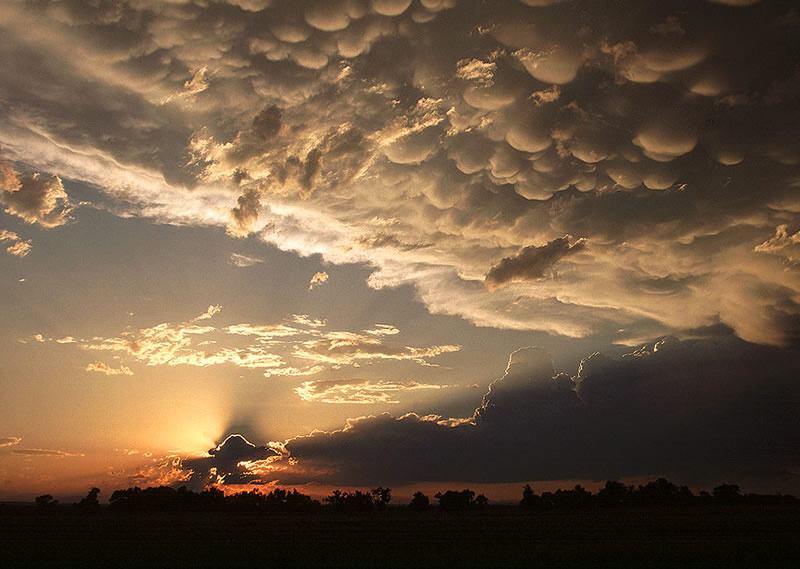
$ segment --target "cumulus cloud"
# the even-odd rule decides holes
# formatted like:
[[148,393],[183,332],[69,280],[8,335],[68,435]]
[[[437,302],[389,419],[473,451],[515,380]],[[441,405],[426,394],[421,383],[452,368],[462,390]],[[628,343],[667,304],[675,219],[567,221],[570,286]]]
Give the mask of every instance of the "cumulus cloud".
[[19,437],[10,436],[12,437],[0,437],[0,448],[14,446],[19,444],[23,439]]
[[549,354],[540,348],[525,348],[512,353],[505,374],[493,383],[471,417],[448,419],[437,416],[368,416],[349,420],[343,429],[297,437],[285,442],[288,454],[296,463],[273,463],[273,476],[287,483],[312,480],[328,483],[370,484],[439,481],[507,482],[533,479],[606,478],[665,475],[683,480],[706,481],[746,475],[787,476],[799,462],[800,425],[793,407],[799,392],[794,378],[800,368],[797,354],[748,344],[727,336],[721,338],[686,341],[665,339],[615,359],[598,353],[584,358],[574,376],[555,372]]
[[17,257],[24,257],[28,255],[32,248],[32,244],[31,240],[21,239],[17,233],[9,230],[0,229],[0,243],[5,242],[11,242],[6,247],[6,252]]
[[86,366],[85,371],[100,373],[109,376],[128,375],[126,376],[134,375],[133,371],[129,367],[122,365],[118,367],[114,367],[99,361],[91,362]]
[[251,473],[252,463],[267,463],[280,457],[280,451],[268,446],[258,446],[252,443],[240,434],[232,434],[215,447],[208,451],[208,456],[188,459],[182,461],[182,467],[192,473],[187,484],[194,488],[200,488],[213,483],[240,484],[256,482],[257,478]]
[[262,208],[260,200],[260,192],[255,189],[248,189],[242,195],[237,198],[237,206],[231,210],[231,222],[228,226],[228,233],[235,237],[244,237],[248,235],[256,221]]
[[60,178],[39,173],[31,173],[20,175],[9,164],[2,164],[0,176],[0,201],[5,207],[6,213],[17,216],[29,224],[37,224],[45,228],[53,228],[64,224],[68,221],[71,208],[68,197]]
[[308,290],[313,290],[324,284],[328,282],[329,278],[328,272],[317,272],[310,278],[309,283]]
[[[233,237],[255,234],[266,243],[331,263],[367,263],[375,269],[368,283],[374,287],[412,285],[431,312],[458,315],[480,325],[584,337],[620,329],[619,342],[648,331],[678,333],[722,322],[745,340],[778,345],[790,344],[799,309],[800,275],[785,269],[784,257],[753,250],[778,226],[798,227],[800,147],[797,140],[800,79],[793,50],[800,32],[786,3],[724,0],[680,4],[646,0],[637,11],[615,3],[534,0],[487,3],[440,1],[323,2],[299,0],[161,3],[136,0],[113,4],[15,2],[0,11],[3,97],[0,130],[3,155],[45,171],[93,183],[117,203],[118,211],[170,223],[225,227]],[[522,286],[485,287],[486,270],[533,244],[550,244],[566,235],[585,237],[592,246],[560,263],[558,280],[533,277]],[[2,174],[16,211],[39,223],[58,224],[67,218],[48,205],[61,194],[56,179],[42,174],[26,176]]]
[[585,246],[585,239],[579,239],[571,244],[569,235],[553,240],[542,246],[529,246],[524,248],[518,253],[512,256],[504,258],[490,269],[486,276],[485,281],[489,288],[496,288],[510,282],[541,279],[562,259],[583,250]]
[[402,382],[382,380],[375,381],[365,380],[313,380],[304,382],[294,390],[303,401],[333,404],[399,404],[398,396],[405,392],[411,392],[425,390],[438,390],[448,387],[443,385],[422,383],[414,381]]

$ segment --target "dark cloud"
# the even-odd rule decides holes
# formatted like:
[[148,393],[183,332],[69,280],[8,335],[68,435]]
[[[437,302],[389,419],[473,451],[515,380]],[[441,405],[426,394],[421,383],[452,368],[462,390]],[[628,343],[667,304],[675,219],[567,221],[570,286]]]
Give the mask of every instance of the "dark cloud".
[[[411,284],[431,312],[459,315],[478,325],[583,336],[621,329],[619,341],[645,328],[666,335],[722,322],[747,342],[791,345],[800,308],[800,273],[792,270],[794,249],[767,243],[784,224],[789,238],[800,224],[797,185],[800,175],[800,75],[796,55],[800,29],[792,1],[563,1],[527,0],[411,2],[294,0],[168,3],[139,0],[108,3],[22,1],[2,6],[0,48],[7,63],[0,71],[0,143],[13,159],[25,159],[41,170],[91,182],[126,205],[119,210],[172,223],[229,226],[232,235],[247,235],[261,217],[265,242],[333,263],[369,263],[376,269],[368,282],[375,287]],[[524,286],[480,287],[487,270],[534,243],[556,245],[565,234],[586,238],[591,247],[558,268],[559,279],[540,278],[553,268],[545,251],[529,250],[517,264]]]
[[188,485],[194,488],[201,488],[211,483],[242,484],[257,481],[257,477],[251,474],[246,465],[240,463],[260,461],[279,456],[279,452],[267,446],[257,446],[251,443],[243,436],[239,434],[232,434],[218,445],[207,452],[209,456],[204,457],[185,459],[182,463],[184,469],[191,471],[191,475]]
[[253,225],[257,220],[262,208],[260,200],[260,192],[256,189],[247,189],[237,200],[237,206],[231,210],[231,222],[228,226],[228,233],[233,236],[239,237],[243,237],[249,234]]
[[517,254],[504,258],[490,269],[485,278],[486,285],[491,289],[499,287],[509,282],[542,279],[560,260],[583,250],[585,246],[585,239],[579,239],[570,244],[570,235],[553,240],[542,246],[529,246],[524,248]]
[[599,479],[664,474],[683,480],[705,481],[738,476],[789,474],[800,461],[800,420],[795,412],[800,392],[794,379],[800,370],[800,357],[795,353],[751,345],[728,336],[715,339],[680,341],[669,338],[616,359],[598,353],[583,359],[575,376],[554,372],[549,355],[540,348],[526,348],[513,353],[504,376],[494,382],[471,418],[458,420],[410,414],[397,418],[385,415],[350,420],[342,430],[316,433],[288,440],[286,447],[298,464],[278,474],[287,481],[314,479],[322,482],[359,484],[446,481],[502,482],[538,479]]

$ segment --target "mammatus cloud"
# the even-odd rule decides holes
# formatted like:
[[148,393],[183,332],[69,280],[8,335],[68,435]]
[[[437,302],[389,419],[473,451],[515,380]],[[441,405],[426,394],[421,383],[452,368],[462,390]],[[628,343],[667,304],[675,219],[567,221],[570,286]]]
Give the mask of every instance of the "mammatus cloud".
[[0,448],[14,446],[19,444],[23,439],[19,437],[15,437],[11,436],[12,437],[0,437]]
[[328,282],[329,276],[327,272],[317,272],[310,278],[308,289],[309,291],[319,287]]
[[[529,0],[413,2],[293,0],[171,3],[136,0],[110,4],[24,1],[4,4],[0,12],[3,98],[0,102],[0,143],[8,158],[96,185],[116,203],[117,211],[162,222],[224,227],[237,238],[252,233],[265,242],[302,255],[319,254],[328,263],[369,263],[375,270],[368,283],[375,287],[411,284],[431,312],[458,315],[482,326],[543,331],[573,337],[612,333],[620,344],[723,323],[748,342],[792,346],[800,317],[800,272],[785,270],[785,257],[753,250],[782,225],[798,227],[800,76],[793,47],[800,41],[800,25],[790,3],[741,0],[670,2],[642,0],[633,11],[626,3]],[[534,244],[551,244],[567,235],[585,238],[592,246],[561,260],[541,279],[535,262],[523,284],[484,287],[486,273]],[[15,193],[14,211],[40,222],[59,223],[63,219],[41,205],[60,192],[55,180],[41,174]]]
[[27,223],[32,224],[37,224],[45,228],[52,228],[62,225],[68,221],[71,208],[68,197],[59,177],[37,173],[19,174],[9,163],[0,163],[0,204],[4,205],[6,213],[17,216]]
[[236,253],[231,253],[230,258],[230,263],[235,266],[241,268],[245,268],[253,266],[264,262],[263,259],[258,258]]
[[399,403],[398,397],[403,393],[424,390],[438,390],[450,387],[446,385],[419,383],[415,381],[402,382],[381,380],[377,381],[365,380],[313,380],[304,382],[294,390],[301,399],[306,401],[333,404],[395,404]]
[[29,240],[25,240],[19,237],[18,233],[8,230],[0,229],[0,243],[8,241],[11,244],[6,246],[6,251],[10,254],[17,257],[23,257],[27,256],[32,248],[32,242]]
[[543,278],[561,259],[581,251],[585,246],[585,240],[579,239],[570,245],[570,236],[564,236],[541,246],[529,246],[524,248],[518,253],[512,256],[504,258],[490,269],[485,280],[487,287],[494,289],[510,282],[535,280]]
[[126,376],[134,375],[133,371],[129,367],[122,365],[118,367],[113,367],[103,362],[96,361],[94,362],[90,362],[86,367],[84,371],[100,373],[109,376],[128,375]]
[[[404,346],[388,340],[401,332],[392,325],[378,324],[372,329],[357,331],[327,330],[327,322],[304,315],[293,315],[285,322],[274,324],[239,323],[222,326],[211,323],[223,309],[218,305],[212,305],[203,313],[183,323],[162,323],[146,328],[125,330],[116,336],[81,338],[70,336],[55,338],[37,334],[20,342],[51,342],[91,352],[104,352],[149,366],[167,366],[186,365],[200,367],[231,364],[241,368],[259,370],[264,376],[310,376],[332,368],[361,365],[384,360],[404,360],[427,366],[436,365],[429,361],[443,354],[459,351],[459,345]],[[113,367],[99,361],[87,364],[86,371],[115,375],[133,375],[128,365]]]

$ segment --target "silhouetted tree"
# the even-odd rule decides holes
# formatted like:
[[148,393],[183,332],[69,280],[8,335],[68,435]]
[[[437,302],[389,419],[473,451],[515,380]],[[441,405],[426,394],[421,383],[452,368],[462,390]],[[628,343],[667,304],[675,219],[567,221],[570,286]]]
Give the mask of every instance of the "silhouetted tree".
[[411,510],[421,511],[429,509],[430,505],[430,501],[428,497],[423,493],[418,491],[413,494],[412,499],[408,506]]
[[607,481],[602,489],[598,493],[597,497],[600,504],[608,506],[625,504],[630,503],[634,491],[633,487],[624,484],[618,481]]
[[391,489],[382,487],[378,487],[370,491],[375,507],[379,510],[384,510],[387,506],[391,500]]
[[713,488],[713,496],[715,500],[726,502],[732,502],[740,500],[742,497],[739,486],[735,484],[723,484]]
[[371,510],[375,508],[374,498],[372,494],[358,490],[351,492],[343,492],[337,489],[332,492],[332,494],[325,499],[333,510],[338,511],[346,511],[350,512]]
[[447,511],[461,511],[485,506],[488,501],[483,495],[479,496],[480,500],[475,498],[475,492],[467,489],[460,491],[449,490],[443,493],[437,493],[434,497],[438,500],[440,509]]
[[98,511],[100,508],[100,506],[98,497],[101,489],[94,487],[88,492],[87,496],[83,498],[78,502],[77,506],[80,510],[85,512]]
[[690,501],[693,497],[692,492],[685,486],[678,487],[664,478],[660,478],[645,485],[639,487],[637,494],[640,501],[647,504],[659,504],[663,505]]
[[38,510],[45,511],[50,511],[56,508],[58,504],[58,500],[55,500],[53,496],[49,494],[45,494],[39,496],[35,498],[35,503]]
[[519,506],[526,509],[534,509],[541,506],[540,497],[536,495],[529,483],[523,487],[522,498],[519,503]]
[[591,504],[592,494],[580,485],[576,485],[572,490],[567,490],[559,489],[554,492],[546,492],[541,495],[541,499],[544,506],[550,508],[578,508],[587,506]]

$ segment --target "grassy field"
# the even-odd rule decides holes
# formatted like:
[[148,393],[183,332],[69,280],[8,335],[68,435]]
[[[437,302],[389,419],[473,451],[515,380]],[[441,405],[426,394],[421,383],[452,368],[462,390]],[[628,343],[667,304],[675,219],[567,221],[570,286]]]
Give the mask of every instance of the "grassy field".
[[800,511],[796,508],[737,507],[528,512],[498,506],[479,512],[448,514],[435,511],[416,513],[396,508],[385,512],[357,515],[328,513],[283,515],[177,513],[171,514],[114,514],[107,511],[88,516],[69,511],[47,515],[31,511],[6,511],[0,515],[0,567],[108,567],[131,568],[210,567],[224,569],[238,567],[402,567],[493,568],[516,567],[800,567]]

